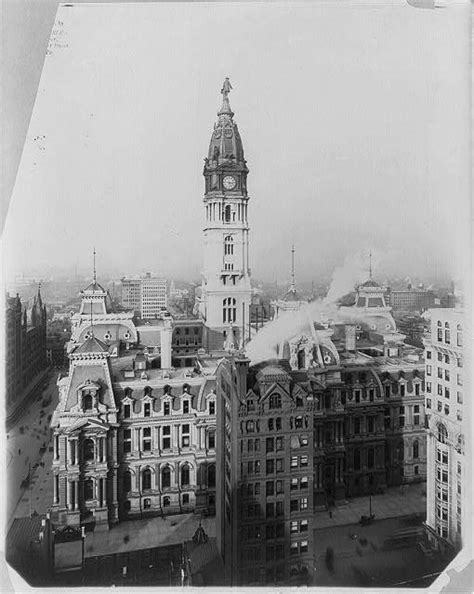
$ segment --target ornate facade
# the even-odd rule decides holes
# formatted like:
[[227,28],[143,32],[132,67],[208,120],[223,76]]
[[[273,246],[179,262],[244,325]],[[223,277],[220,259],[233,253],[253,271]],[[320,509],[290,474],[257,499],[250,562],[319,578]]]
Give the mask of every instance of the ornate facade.
[[58,380],[59,402],[51,423],[54,434],[54,493],[53,510],[56,521],[62,524],[83,525],[88,523],[104,527],[128,518],[198,511],[213,514],[215,507],[215,383],[211,367],[207,376],[194,373],[190,368],[175,370],[148,369],[142,351],[133,350],[112,361],[110,355],[110,347],[92,335],[70,352],[70,374]]

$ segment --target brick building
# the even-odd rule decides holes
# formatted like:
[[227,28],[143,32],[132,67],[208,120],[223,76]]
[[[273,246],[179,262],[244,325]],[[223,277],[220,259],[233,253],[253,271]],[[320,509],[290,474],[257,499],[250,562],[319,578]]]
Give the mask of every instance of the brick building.
[[[238,355],[221,363],[217,372],[217,541],[232,585],[311,584],[313,577],[313,528],[318,527],[314,511],[326,509],[351,497],[382,492],[389,486],[424,479],[427,470],[424,425],[424,363],[421,350],[404,345],[394,327],[387,328],[387,308],[383,303],[366,318],[359,316],[357,327],[351,323],[309,324],[307,332],[290,338],[277,348],[275,360],[251,365],[246,357]],[[387,344],[376,329],[382,322]]]

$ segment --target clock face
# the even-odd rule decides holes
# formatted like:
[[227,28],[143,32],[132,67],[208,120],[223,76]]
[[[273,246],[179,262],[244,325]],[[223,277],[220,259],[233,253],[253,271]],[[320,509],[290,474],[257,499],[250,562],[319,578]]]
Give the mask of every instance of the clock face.
[[223,179],[223,184],[225,189],[229,190],[233,189],[236,185],[236,181],[234,177],[232,176],[225,176]]

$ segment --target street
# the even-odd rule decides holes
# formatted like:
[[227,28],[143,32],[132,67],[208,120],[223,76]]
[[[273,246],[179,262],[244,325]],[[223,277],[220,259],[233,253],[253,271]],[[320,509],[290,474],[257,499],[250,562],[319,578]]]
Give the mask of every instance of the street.
[[[45,381],[30,395],[30,404],[25,413],[16,424],[6,435],[7,492],[7,519],[8,525],[13,518],[27,515],[30,509],[28,478],[31,480],[40,464],[43,455],[50,446],[50,437],[49,420],[57,404],[58,398],[56,383],[59,371],[53,368]],[[26,498],[28,502],[28,510],[25,515],[25,505],[20,506],[21,500]],[[31,511],[35,510],[33,500],[31,506]],[[43,401],[50,403],[43,406]],[[42,389],[47,381],[46,388]]]

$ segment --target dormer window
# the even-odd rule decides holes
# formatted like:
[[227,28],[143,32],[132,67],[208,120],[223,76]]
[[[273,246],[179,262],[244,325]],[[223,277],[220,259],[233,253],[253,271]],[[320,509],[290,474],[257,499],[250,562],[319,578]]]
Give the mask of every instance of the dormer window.
[[130,418],[131,414],[131,405],[129,404],[125,404],[123,408],[123,417],[127,419]]
[[89,411],[93,409],[93,398],[91,394],[90,393],[86,393],[83,397],[83,407],[84,411]]
[[189,412],[189,400],[184,400],[183,403],[183,414],[188,414]]
[[171,404],[169,401],[165,401],[163,407],[163,413],[165,416],[169,416],[171,412]]
[[145,404],[144,402],[144,415],[145,417],[149,417],[151,414],[151,404],[150,402],[146,402]]
[[210,415],[214,415],[215,413],[215,403],[214,401],[210,401],[209,404],[209,413]]

